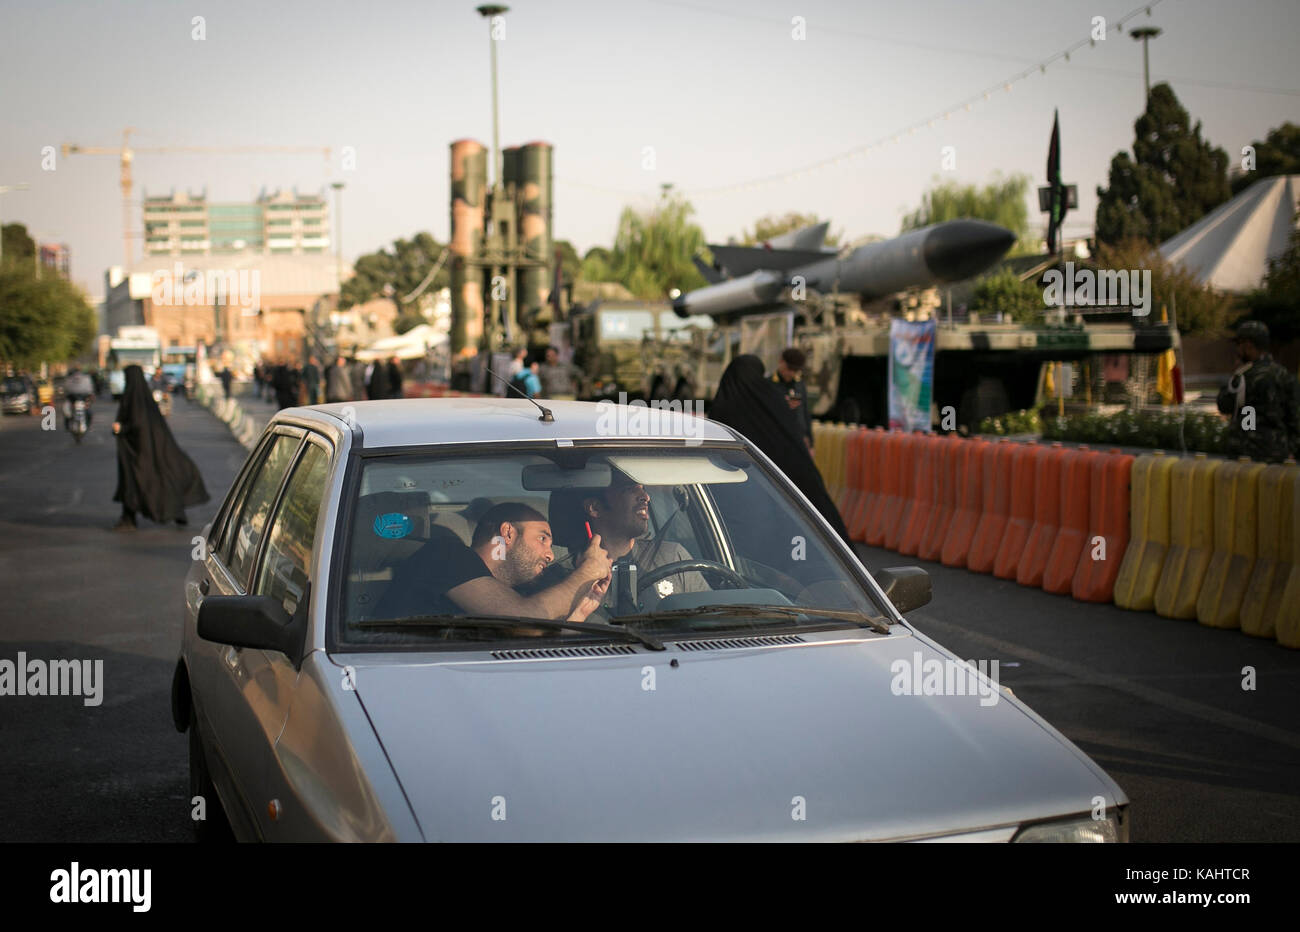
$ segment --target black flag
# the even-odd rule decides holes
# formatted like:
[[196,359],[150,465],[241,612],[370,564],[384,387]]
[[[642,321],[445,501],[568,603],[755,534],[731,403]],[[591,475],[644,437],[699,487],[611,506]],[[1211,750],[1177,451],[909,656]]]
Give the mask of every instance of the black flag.
[[1066,188],[1061,179],[1060,159],[1059,114],[1054,111],[1054,120],[1047,163],[1047,178],[1050,191],[1050,216],[1047,237],[1048,253],[1057,252],[1057,239],[1062,230],[1063,221],[1068,208],[1068,196]]

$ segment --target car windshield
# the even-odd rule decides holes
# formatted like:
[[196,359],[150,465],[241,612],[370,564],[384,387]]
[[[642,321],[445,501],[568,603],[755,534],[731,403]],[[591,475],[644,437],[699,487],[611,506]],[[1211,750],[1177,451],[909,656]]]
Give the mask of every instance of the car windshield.
[[[720,631],[879,626],[888,614],[799,504],[743,449],[714,447],[530,448],[510,452],[363,456],[355,496],[341,511],[345,540],[335,633],[340,646],[421,645],[425,647],[462,647],[490,640],[528,646],[547,641],[611,637],[608,626],[624,626],[650,638],[706,636]],[[605,566],[593,558],[598,542],[612,567],[594,589],[584,574]],[[527,626],[527,617],[591,623],[590,634],[579,624],[560,629]],[[457,619],[497,619],[491,624],[455,624]],[[521,619],[516,627],[499,623],[502,616]]]
[[15,394],[27,392],[27,387],[21,378],[4,378],[3,388],[3,392],[7,394]]

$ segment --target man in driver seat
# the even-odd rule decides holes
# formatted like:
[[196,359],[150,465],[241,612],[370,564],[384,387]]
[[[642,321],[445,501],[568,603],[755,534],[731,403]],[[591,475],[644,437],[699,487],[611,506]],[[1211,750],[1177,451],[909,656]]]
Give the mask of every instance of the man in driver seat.
[[[548,586],[574,570],[575,554],[581,555],[590,538],[598,537],[613,564],[614,583],[610,585],[602,606],[608,615],[616,603],[621,573],[626,580],[630,566],[635,566],[638,580],[658,567],[695,559],[681,544],[664,539],[663,533],[648,538],[650,498],[643,485],[618,470],[612,470],[611,485],[603,490],[579,490],[553,493],[550,504],[552,526],[568,529],[569,539],[561,541],[570,551],[569,556],[547,568],[534,585]],[[653,584],[640,595],[643,608],[676,593],[709,591],[710,587],[699,572],[673,574]]]

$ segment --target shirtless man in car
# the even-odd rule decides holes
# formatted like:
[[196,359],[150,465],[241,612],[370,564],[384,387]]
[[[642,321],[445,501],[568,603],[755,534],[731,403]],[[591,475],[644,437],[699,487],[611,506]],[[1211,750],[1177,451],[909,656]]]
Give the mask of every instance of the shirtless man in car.
[[571,570],[545,588],[525,596],[515,588],[534,581],[554,560],[550,525],[542,514],[522,503],[504,503],[491,507],[479,520],[469,547],[451,535],[431,540],[395,571],[393,582],[377,607],[377,617],[388,618],[416,615],[447,615],[474,614],[583,621],[599,606],[609,584],[611,560],[595,537]]

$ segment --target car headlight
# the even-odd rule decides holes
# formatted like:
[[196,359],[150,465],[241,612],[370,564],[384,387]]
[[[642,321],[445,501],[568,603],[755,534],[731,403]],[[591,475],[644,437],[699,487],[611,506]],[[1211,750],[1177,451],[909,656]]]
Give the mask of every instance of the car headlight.
[[1024,827],[1012,840],[1018,843],[1115,843],[1127,840],[1127,825],[1116,811],[1111,811],[1104,820],[1097,820],[1087,817],[1035,824]]

